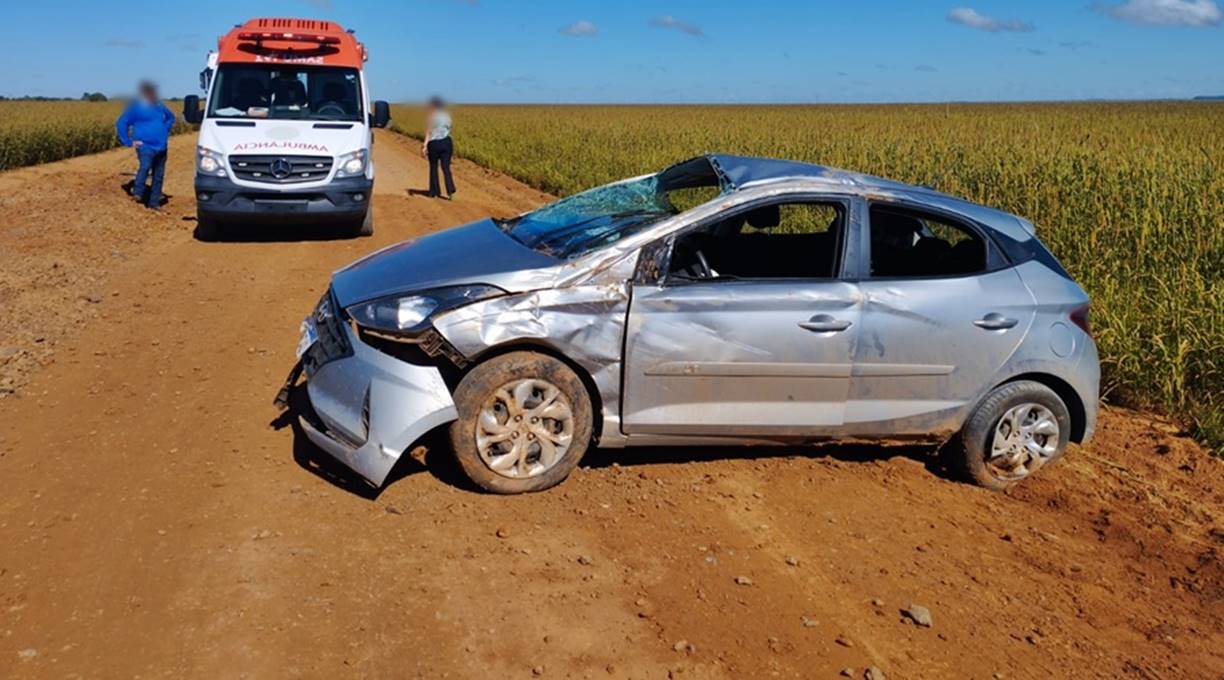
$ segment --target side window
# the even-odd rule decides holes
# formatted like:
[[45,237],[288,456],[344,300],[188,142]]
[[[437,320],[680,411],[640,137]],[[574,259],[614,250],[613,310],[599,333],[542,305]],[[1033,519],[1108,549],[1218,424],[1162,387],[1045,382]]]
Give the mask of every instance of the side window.
[[983,271],[987,268],[986,242],[975,231],[947,219],[891,206],[873,205],[870,210],[871,274],[872,278],[892,278],[960,276]]
[[668,267],[669,278],[679,281],[726,278],[815,278],[834,278],[838,270],[845,217],[844,207],[840,203],[818,202],[792,202],[763,206],[739,212],[677,237]]
[[745,224],[743,232],[747,234],[758,233],[785,234],[795,235],[800,234],[828,234],[836,224],[839,218],[839,209],[830,204],[814,203],[787,203],[776,206],[778,213],[777,225],[758,228],[749,223]]

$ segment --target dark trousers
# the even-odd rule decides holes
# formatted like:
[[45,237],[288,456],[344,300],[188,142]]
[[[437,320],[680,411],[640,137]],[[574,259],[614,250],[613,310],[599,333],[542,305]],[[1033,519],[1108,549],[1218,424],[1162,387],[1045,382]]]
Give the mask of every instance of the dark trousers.
[[430,169],[429,195],[435,197],[440,195],[438,176],[438,166],[441,165],[448,196],[456,192],[451,171],[451,161],[453,153],[453,143],[451,137],[442,139],[429,141],[427,147],[427,152]]
[[[139,163],[132,191],[135,198],[139,201],[145,202],[149,207],[159,208],[162,200],[162,190],[167,154],[166,149],[154,150],[142,145],[136,149]],[[146,203],[146,183],[151,173],[151,184],[148,188],[147,199]]]

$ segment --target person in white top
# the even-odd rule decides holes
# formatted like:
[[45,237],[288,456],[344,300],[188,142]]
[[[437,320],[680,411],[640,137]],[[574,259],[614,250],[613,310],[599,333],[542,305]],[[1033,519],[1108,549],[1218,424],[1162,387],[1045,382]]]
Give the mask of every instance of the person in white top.
[[451,172],[451,161],[454,150],[451,134],[452,121],[443,99],[434,96],[428,103],[428,115],[425,139],[422,148],[422,156],[428,158],[430,170],[429,197],[440,197],[438,175],[439,164],[444,176],[448,200],[452,199],[456,191]]

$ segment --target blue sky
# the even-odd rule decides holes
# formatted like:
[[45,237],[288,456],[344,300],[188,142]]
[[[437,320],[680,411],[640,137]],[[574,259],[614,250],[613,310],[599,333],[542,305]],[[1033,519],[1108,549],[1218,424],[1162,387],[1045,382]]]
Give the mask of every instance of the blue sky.
[[[349,0],[206,1],[134,3],[123,9],[93,0],[45,0],[7,3],[0,35],[9,57],[0,77],[0,95],[78,96],[83,90],[123,93],[141,76],[159,80],[166,95],[192,94],[207,51],[230,26],[256,15],[330,18],[354,29],[372,51],[368,69],[375,97],[396,101],[438,94],[460,102],[834,102],[1165,98],[1224,93],[1224,28],[1220,0],[988,0],[836,2],[809,0],[667,0],[663,2],[556,0],[424,0],[374,3]],[[44,27],[52,36],[29,30]]]

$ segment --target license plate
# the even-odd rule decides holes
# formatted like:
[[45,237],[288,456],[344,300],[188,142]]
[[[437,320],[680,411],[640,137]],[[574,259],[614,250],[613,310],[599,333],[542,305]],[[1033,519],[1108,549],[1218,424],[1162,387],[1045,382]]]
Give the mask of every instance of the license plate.
[[286,213],[297,213],[306,212],[309,204],[305,201],[266,201],[256,200],[254,203],[256,210],[263,212]]
[[312,318],[308,317],[302,321],[301,330],[301,334],[297,348],[296,353],[297,358],[300,359],[318,339],[317,329]]

